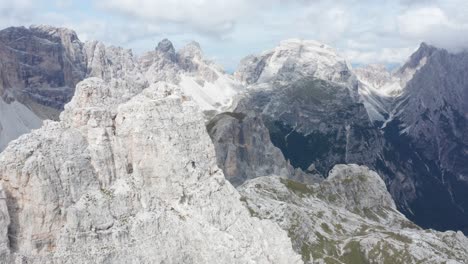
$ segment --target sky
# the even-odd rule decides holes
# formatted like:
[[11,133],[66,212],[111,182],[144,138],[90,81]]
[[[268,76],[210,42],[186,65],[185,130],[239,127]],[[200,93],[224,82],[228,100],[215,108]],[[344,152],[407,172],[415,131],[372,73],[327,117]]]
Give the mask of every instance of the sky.
[[281,40],[290,38],[311,39],[317,40],[332,46],[353,65],[376,63],[391,65],[401,64],[414,52],[422,41],[455,53],[468,48],[468,0],[270,0],[71,0],[0,0],[0,29],[12,26],[28,26],[34,24],[45,24],[70,28],[75,30],[82,41],[91,40],[100,40],[107,44],[131,48],[136,55],[153,49],[161,39],[168,38],[179,48],[192,40],[200,42],[206,57],[223,65],[227,71],[234,71],[241,59],[250,54],[256,54],[276,46]]

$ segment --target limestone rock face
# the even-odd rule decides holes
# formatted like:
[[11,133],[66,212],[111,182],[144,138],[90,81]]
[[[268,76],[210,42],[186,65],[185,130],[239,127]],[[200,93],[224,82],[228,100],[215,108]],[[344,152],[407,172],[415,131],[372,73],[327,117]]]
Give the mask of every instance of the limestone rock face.
[[281,175],[307,182],[317,180],[318,178],[312,178],[300,169],[294,169],[286,160],[280,150],[271,143],[270,135],[268,130],[261,119],[255,115],[248,115],[241,113],[235,113],[227,112],[218,115],[211,120],[207,125],[207,129],[215,145],[218,164],[223,170],[226,178],[235,186],[239,185],[249,179],[267,175]]
[[430,230],[423,230],[412,223],[396,210],[395,204],[378,174],[363,166],[351,165],[337,165],[332,170],[327,179],[320,183],[307,185],[277,176],[261,177],[250,180],[238,188],[252,214],[261,219],[270,219],[276,221],[283,229],[287,231],[295,249],[306,263],[448,263],[464,263],[468,257],[468,239],[460,232],[447,231],[443,233]]
[[2,79],[2,88],[0,92],[3,98],[12,97],[26,104],[29,99],[36,103],[60,110],[70,99],[73,95],[75,85],[85,77],[86,70],[85,55],[82,49],[82,44],[72,30],[61,28],[54,28],[46,26],[33,26],[29,28],[19,27],[12,27],[0,31],[0,52],[2,59],[0,68]]
[[[88,60],[88,76],[100,78],[106,82],[122,82],[123,85],[133,87],[126,87],[131,91],[130,96],[148,85],[149,81],[145,77],[138,62],[137,58],[134,57],[131,50],[122,48],[121,47],[107,46],[100,42],[93,41],[91,42],[87,42],[84,47],[86,51]],[[110,95],[109,101],[118,97],[115,95]],[[110,92],[122,92],[122,89],[115,89]],[[126,82],[120,81],[125,80]]]
[[0,185],[0,260],[5,260],[9,259],[10,250],[9,247],[8,227],[10,224],[10,219],[7,206],[7,198],[4,190],[2,185]]
[[75,32],[69,29],[44,26],[31,26],[30,28],[18,27],[12,27],[0,31],[0,151],[2,151],[10,141],[31,130],[40,127],[43,119],[57,119],[65,103],[69,102],[74,93],[75,85],[86,76],[86,55],[83,50],[83,45],[79,40]]
[[225,73],[221,67],[213,62],[205,59],[199,43],[191,42],[177,51],[174,48],[171,42],[167,40],[163,40],[156,48],[155,50],[144,54],[139,58],[139,62],[144,73],[149,82],[165,81],[179,85],[186,95],[191,96],[204,112],[208,120],[216,114],[230,109],[235,101],[236,96],[244,90],[244,86],[233,77]]
[[[270,221],[252,218],[240,199],[240,195],[224,177],[222,171],[217,167],[214,148],[204,126],[204,118],[197,104],[182,94],[179,87],[162,82],[151,84],[136,71],[131,56],[121,50],[103,48],[97,45],[94,50],[95,57],[91,60],[102,77],[87,79],[79,84],[72,101],[66,106],[59,122],[47,121],[43,127],[12,142],[0,156],[0,221],[1,263],[56,263],[301,263],[300,257],[293,251],[286,233]],[[102,53],[111,58],[120,58],[113,61],[101,60]]]

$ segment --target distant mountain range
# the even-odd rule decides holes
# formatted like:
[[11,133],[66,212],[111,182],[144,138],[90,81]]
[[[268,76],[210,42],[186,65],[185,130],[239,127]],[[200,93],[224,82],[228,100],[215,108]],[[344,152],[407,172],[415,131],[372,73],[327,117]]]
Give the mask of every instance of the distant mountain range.
[[[291,40],[281,43],[279,47],[258,56],[247,57],[234,75],[246,84],[247,90],[234,109],[234,115],[257,116],[263,122],[256,122],[256,130],[249,122],[245,124],[252,133],[242,128],[233,136],[233,131],[225,131],[227,121],[219,122],[220,128],[213,124],[209,127],[219,154],[218,161],[221,168],[229,168],[226,174],[235,178],[238,185],[238,175],[259,176],[251,171],[262,170],[263,161],[257,157],[271,156],[272,152],[252,155],[239,153],[257,151],[261,146],[245,148],[243,142],[226,143],[228,138],[251,138],[260,129],[266,129],[269,133],[272,144],[281,150],[286,160],[294,168],[282,167],[290,172],[289,177],[304,182],[313,182],[317,175],[325,176],[335,164],[346,163],[363,164],[377,171],[383,178],[398,207],[407,217],[426,228],[461,230],[468,232],[468,168],[464,161],[468,160],[468,62],[468,53],[452,54],[423,43],[405,65],[391,73],[382,66],[374,65],[365,68],[351,69],[344,59],[326,45],[310,41]],[[232,114],[223,118],[239,126],[243,126],[241,121],[231,118]],[[287,164],[282,158],[274,164]],[[267,140],[256,141],[263,146]],[[297,168],[309,175],[298,173]],[[238,160],[234,166],[232,157]]]
[[129,50],[93,41],[82,43],[72,30],[47,26],[6,28],[0,32],[0,220],[0,263],[354,263],[464,263],[468,257],[468,239],[461,231],[468,233],[468,102],[468,53],[453,54],[423,43],[402,67],[389,73],[383,66],[375,65],[354,69],[333,48],[319,42],[294,39],[284,41],[271,50],[245,57],[234,74],[227,74],[215,63],[205,59],[199,45],[193,41],[177,51],[169,40],[162,40],[154,50],[137,57]]

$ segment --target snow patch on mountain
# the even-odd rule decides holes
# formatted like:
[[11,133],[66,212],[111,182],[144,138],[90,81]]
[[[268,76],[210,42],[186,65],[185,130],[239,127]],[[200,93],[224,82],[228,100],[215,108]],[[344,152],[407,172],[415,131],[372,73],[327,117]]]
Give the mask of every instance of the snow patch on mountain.
[[17,101],[15,101],[8,103],[0,98],[0,153],[5,148],[10,141],[15,139],[21,135],[29,132],[33,129],[39,128],[42,124],[42,119],[38,117],[35,113],[25,106]]
[[238,79],[247,84],[272,82],[275,81],[289,82],[292,80],[296,80],[302,77],[317,77],[315,78],[341,83],[348,83],[349,80],[350,66],[343,57],[340,56],[334,49],[327,45],[316,41],[310,40],[290,39],[281,42],[278,46],[257,56],[249,56],[242,60],[240,65],[235,75]]
[[213,110],[217,112],[222,112],[227,111],[232,104],[236,95],[243,90],[243,86],[235,81],[231,78],[226,76],[222,76],[211,82],[201,79],[201,78],[183,74],[179,84],[184,93],[192,97],[198,104],[202,110],[207,111]]
[[244,86],[232,76],[224,72],[223,68],[212,61],[205,59],[199,44],[196,42],[191,42],[177,51],[175,49],[170,41],[166,39],[160,42],[154,51],[149,52],[143,55],[139,59],[140,63],[146,77],[151,82],[165,81],[179,85],[186,95],[192,97],[202,110],[210,116],[215,113],[225,111],[231,106],[236,95],[244,90]]

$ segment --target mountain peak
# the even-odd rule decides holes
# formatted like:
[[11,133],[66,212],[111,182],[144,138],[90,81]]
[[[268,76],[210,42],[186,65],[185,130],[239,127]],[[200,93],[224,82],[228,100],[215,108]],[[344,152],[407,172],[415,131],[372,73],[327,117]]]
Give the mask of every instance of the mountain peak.
[[332,47],[318,41],[314,40],[306,40],[294,38],[292,39],[288,39],[281,41],[278,47],[276,48],[293,49],[304,49],[304,48],[318,52],[324,52],[332,54],[337,55],[335,50]]
[[162,55],[161,56],[173,62],[174,62],[177,60],[176,56],[176,52],[174,47],[171,41],[166,38],[159,42],[155,50],[157,54],[158,53]]
[[175,50],[173,45],[171,41],[166,38],[162,40],[158,43],[158,44],[156,48],[157,51],[160,51],[166,53],[175,53]]
[[436,49],[436,47],[425,42],[421,42],[419,49],[419,50],[423,50]]
[[181,49],[178,52],[181,57],[192,58],[201,58],[203,57],[203,53],[201,47],[199,43],[194,41],[192,41],[187,44]]
[[350,76],[350,68],[345,59],[338,55],[334,49],[327,45],[314,40],[288,39],[280,42],[278,46],[257,56],[250,56],[244,59],[235,74],[240,80],[248,84],[269,82],[274,81],[289,81],[304,77],[313,77],[325,80],[343,83],[347,83]]
[[422,42],[419,47],[417,51],[414,53],[416,54],[420,53],[431,54],[435,51],[440,50],[440,49],[432,45],[425,42]]
[[424,42],[423,41],[420,45],[420,46],[416,52],[411,55],[409,61],[404,65],[400,71],[409,68],[417,68],[421,63],[424,60],[430,56],[439,49],[437,49],[437,48]]
[[41,34],[45,34],[53,37],[57,37],[62,39],[66,37],[72,40],[78,40],[78,38],[77,33],[73,30],[68,28],[62,27],[57,27],[48,25],[44,25],[43,24],[39,25],[31,25],[28,29],[32,31]]
[[437,52],[441,50],[424,42],[422,42],[417,50],[413,53],[405,64],[395,72],[394,76],[398,77],[400,80],[400,85],[403,89],[405,87],[409,80],[411,80],[416,72],[422,68],[427,62],[429,57],[430,57]]

